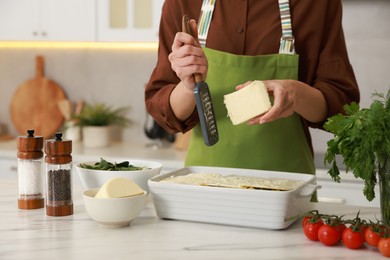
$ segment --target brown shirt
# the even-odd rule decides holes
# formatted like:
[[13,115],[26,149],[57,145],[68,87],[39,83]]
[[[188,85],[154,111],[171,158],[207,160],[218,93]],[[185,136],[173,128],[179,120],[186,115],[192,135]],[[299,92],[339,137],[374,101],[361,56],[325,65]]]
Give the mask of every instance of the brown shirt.
[[[341,0],[290,0],[291,16],[296,51],[299,56],[299,80],[320,90],[326,99],[328,108],[328,117],[343,111],[343,105],[360,100],[359,91],[352,67],[349,62],[341,21],[342,17],[342,7]],[[281,34],[280,14],[277,0],[217,0],[207,39],[206,47],[238,55],[253,55],[274,54],[278,53]],[[160,125],[170,132],[186,132],[196,125],[198,119],[195,108],[193,115],[184,122],[179,121],[174,115],[169,103],[170,93],[180,80],[172,70],[168,57],[176,33],[181,30],[181,19],[184,14],[198,21],[203,0],[165,0],[162,12],[159,37],[158,62],[145,89],[145,98],[147,111],[151,114]],[[302,119],[309,143],[311,143],[308,127],[321,128],[324,122],[315,124]]]

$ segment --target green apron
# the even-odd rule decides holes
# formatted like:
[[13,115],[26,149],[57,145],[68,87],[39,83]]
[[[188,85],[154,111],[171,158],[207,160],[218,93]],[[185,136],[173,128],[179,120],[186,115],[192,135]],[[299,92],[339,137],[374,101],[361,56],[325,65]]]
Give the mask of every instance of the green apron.
[[265,124],[249,126],[245,123],[234,126],[227,116],[227,112],[224,102],[224,95],[235,91],[236,86],[251,80],[292,79],[298,79],[298,54],[278,54],[254,56],[235,55],[207,48],[203,48],[207,58],[209,67],[207,81],[213,102],[219,135],[219,140],[214,146],[205,146],[199,123],[193,130],[185,162],[185,166],[210,166],[242,168],[281,171],[314,174],[315,170],[313,158],[299,115],[295,114],[289,117],[276,120]]

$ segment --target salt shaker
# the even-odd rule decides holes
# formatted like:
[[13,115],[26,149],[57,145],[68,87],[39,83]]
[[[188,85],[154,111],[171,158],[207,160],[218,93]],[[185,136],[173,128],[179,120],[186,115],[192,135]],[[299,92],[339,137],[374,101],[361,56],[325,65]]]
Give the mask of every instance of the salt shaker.
[[18,176],[18,209],[38,209],[44,207],[43,188],[43,159],[43,136],[34,136],[34,130],[27,130],[27,136],[20,136],[17,140]]
[[71,154],[72,150],[72,140],[62,140],[62,133],[55,133],[55,139],[46,140],[45,146],[46,178],[46,214],[49,216],[65,216],[74,214],[73,213],[72,184],[72,179],[71,168],[72,158]]

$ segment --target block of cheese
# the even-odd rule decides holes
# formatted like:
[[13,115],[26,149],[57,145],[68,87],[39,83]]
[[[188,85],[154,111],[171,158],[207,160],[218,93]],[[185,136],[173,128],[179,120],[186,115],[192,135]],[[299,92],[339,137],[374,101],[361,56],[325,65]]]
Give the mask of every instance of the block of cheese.
[[143,194],[144,190],[137,185],[136,183],[129,179],[120,177],[116,177],[111,179],[104,183],[95,196],[95,198],[117,198],[134,196]]
[[254,117],[262,114],[266,112],[271,108],[271,104],[269,95],[265,86],[262,81],[255,80],[249,85],[243,88],[232,93],[228,94],[224,96],[224,102],[228,112],[228,117],[232,120],[233,125],[237,125],[242,123]]

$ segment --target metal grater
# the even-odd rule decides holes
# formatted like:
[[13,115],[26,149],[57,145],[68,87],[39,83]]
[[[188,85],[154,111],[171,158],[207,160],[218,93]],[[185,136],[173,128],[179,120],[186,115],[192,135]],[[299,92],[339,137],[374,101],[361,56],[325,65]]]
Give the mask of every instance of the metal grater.
[[211,97],[208,86],[203,82],[196,84],[194,91],[197,109],[199,117],[201,128],[204,141],[207,146],[211,146],[218,142],[219,138],[215,116],[212,102]]
[[[202,79],[200,74],[194,74],[195,86],[194,91],[196,104],[204,142],[207,146],[211,146],[218,142],[219,139],[217,127],[216,120],[213,107],[208,85]],[[182,29],[184,33],[192,34],[189,24],[189,20],[188,16],[184,15],[182,19]]]

